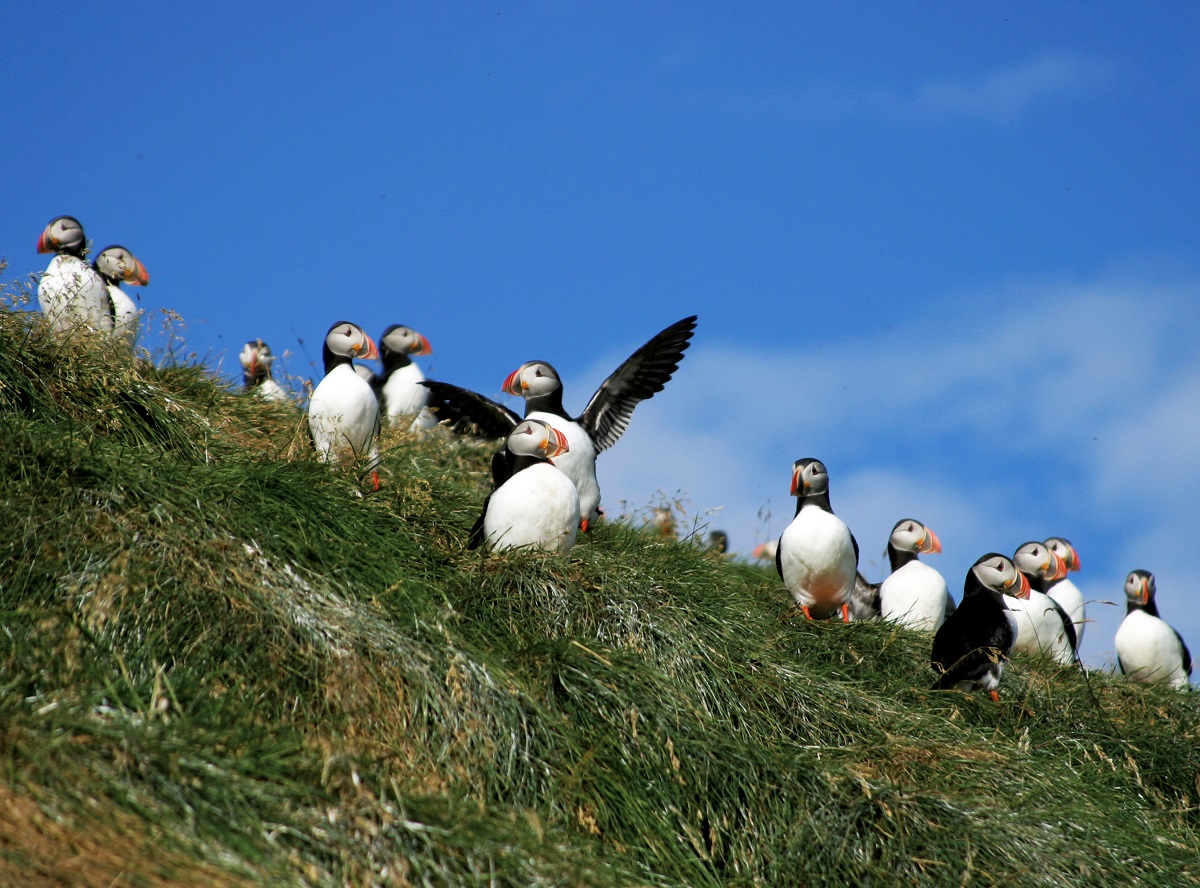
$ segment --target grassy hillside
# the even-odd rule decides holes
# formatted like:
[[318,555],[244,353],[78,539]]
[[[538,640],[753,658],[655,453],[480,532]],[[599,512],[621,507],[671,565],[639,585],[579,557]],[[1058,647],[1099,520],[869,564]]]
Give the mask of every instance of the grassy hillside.
[[1200,706],[1196,695],[1130,686],[1120,680],[1018,658],[1005,675],[1000,706],[981,695],[929,691],[928,637],[882,624],[813,624],[795,618],[772,573],[706,556],[688,543],[665,543],[629,526],[602,524],[564,560],[528,554],[487,555],[464,548],[483,495],[490,447],[392,434],[385,439],[384,488],[371,493],[361,473],[332,474],[310,457],[300,412],[243,396],[183,362],[133,366],[117,347],[87,339],[55,341],[23,312],[0,311],[0,481],[6,530],[0,538],[0,884],[61,885],[417,884],[588,885],[1200,884]]

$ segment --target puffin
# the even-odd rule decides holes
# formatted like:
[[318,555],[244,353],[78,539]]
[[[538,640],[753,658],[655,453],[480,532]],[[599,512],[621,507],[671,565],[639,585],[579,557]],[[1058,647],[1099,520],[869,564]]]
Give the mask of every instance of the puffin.
[[246,391],[251,392],[268,401],[289,401],[287,393],[273,378],[272,365],[275,358],[267,344],[261,339],[247,341],[241,351],[239,358],[243,371],[243,384]]
[[569,443],[565,435],[544,421],[528,419],[519,422],[507,436],[504,447],[494,455],[492,463],[493,489],[485,501],[482,512],[472,530],[468,548],[477,548],[485,543],[494,550],[528,547],[564,555],[573,547],[578,531],[579,501],[575,485],[552,461],[569,451]]
[[328,463],[335,464],[364,455],[371,458],[372,478],[375,489],[379,487],[375,441],[379,427],[379,404],[370,386],[353,368],[353,358],[376,359],[378,355],[376,343],[357,325],[347,321],[340,321],[332,325],[325,337],[323,347],[324,377],[312,393],[308,408],[308,425],[311,438],[320,457]]
[[437,423],[435,415],[426,408],[431,392],[420,384],[425,378],[419,367],[409,357],[431,355],[432,349],[426,337],[405,325],[393,324],[386,328],[378,342],[383,371],[373,382],[379,401],[383,421],[391,425],[397,423],[401,416],[412,416],[411,425],[412,430],[433,428]]
[[[555,464],[575,483],[580,499],[580,528],[586,533],[600,516],[600,489],[596,474],[596,459],[599,453],[615,444],[624,432],[637,405],[662,390],[678,368],[696,327],[697,316],[692,315],[665,328],[640,347],[604,380],[578,417],[569,416],[563,404],[563,387],[558,373],[549,362],[541,360],[527,361],[507,376],[502,387],[504,392],[525,398],[525,419],[538,419],[551,424],[567,437],[570,449]],[[465,419],[487,437],[505,437],[523,417],[486,397],[450,384],[426,380],[423,384],[432,394],[430,406],[441,420]]]
[[122,282],[142,286],[149,285],[149,275],[142,263],[136,259],[128,249],[119,245],[110,245],[100,252],[91,264],[104,281],[112,309],[114,336],[125,341],[131,349],[136,341],[141,313],[134,300],[119,286]]
[[914,629],[934,631],[945,621],[948,595],[947,583],[938,571],[917,559],[920,553],[941,553],[942,547],[936,534],[928,527],[915,519],[908,518],[898,521],[894,526],[888,540],[887,551],[892,571],[879,586],[880,618]]
[[[1059,579],[1047,583],[1046,593],[1054,600],[1070,615],[1074,626],[1077,644],[1077,648],[1081,644],[1086,623],[1085,602],[1081,591],[1066,575]],[[1074,546],[1063,537],[1052,537],[1045,540],[1044,544],[1052,549],[1065,565],[1068,573],[1080,570],[1081,564],[1080,558]]]
[[997,689],[1003,667],[1018,633],[1013,615],[1006,604],[1008,598],[1024,599],[1029,591],[1028,581],[1007,556],[992,552],[979,558],[967,572],[962,600],[935,634],[931,655],[931,665],[940,674],[931,689],[986,690],[994,701],[1000,701]]
[[794,462],[790,494],[798,498],[794,518],[779,538],[776,554],[776,565],[779,575],[808,619],[827,618],[840,611],[843,621],[850,621],[849,603],[856,584],[859,547],[852,533],[843,521],[834,514],[830,504],[828,471],[820,459],[802,458]]
[[1138,568],[1129,574],[1124,585],[1128,611],[1115,636],[1115,645],[1120,671],[1132,681],[1147,684],[1165,684],[1178,688],[1187,688],[1192,670],[1192,662],[1189,650],[1179,633],[1159,617],[1155,600],[1156,586],[1154,575]]
[[72,216],[60,216],[50,221],[40,236],[37,245],[37,252],[55,254],[39,281],[37,296],[40,308],[55,332],[67,333],[82,325],[108,334],[113,331],[113,308],[104,279],[98,271],[84,259],[87,243],[81,223]]
[[1071,618],[1056,601],[1044,593],[1048,584],[1066,576],[1066,566],[1052,549],[1039,541],[1029,541],[1021,545],[1015,552],[1012,560],[1028,582],[1031,592],[1022,600],[1009,601],[1008,605],[1017,622],[1018,634],[1013,650],[1030,654],[1043,654],[1063,664],[1078,662],[1077,639]]

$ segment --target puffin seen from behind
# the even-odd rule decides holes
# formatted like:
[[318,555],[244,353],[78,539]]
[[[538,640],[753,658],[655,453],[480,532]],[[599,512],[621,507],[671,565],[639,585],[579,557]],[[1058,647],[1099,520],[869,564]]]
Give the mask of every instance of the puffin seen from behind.
[[410,356],[426,356],[433,352],[427,337],[406,326],[394,324],[386,328],[379,340],[379,351],[383,369],[372,383],[379,398],[382,420],[390,425],[396,424],[401,416],[413,417],[408,424],[412,429],[431,428],[437,424],[437,418],[426,408],[431,392],[420,384],[425,378],[419,367],[412,361]]
[[109,333],[113,331],[113,311],[106,284],[97,270],[84,259],[87,243],[81,223],[72,216],[60,216],[50,221],[38,239],[37,252],[55,254],[39,281],[37,296],[40,308],[55,332],[65,333],[82,326]]
[[[507,376],[502,388],[504,392],[525,398],[525,418],[543,420],[565,434],[570,447],[555,463],[575,484],[580,498],[580,524],[585,533],[600,514],[600,493],[595,464],[599,453],[615,444],[625,430],[637,405],[662,390],[679,366],[695,329],[697,318],[695,314],[670,325],[639,348],[605,379],[577,418],[569,415],[563,405],[562,384],[556,369],[546,361],[528,361]],[[479,394],[445,383],[425,381],[433,396],[430,405],[440,419],[463,417],[487,437],[505,437],[521,419],[515,412]]]
[[319,456],[328,463],[335,464],[367,455],[371,458],[372,478],[375,489],[379,486],[375,441],[379,427],[379,409],[376,397],[369,384],[353,369],[353,358],[374,359],[378,357],[377,347],[371,338],[357,325],[347,321],[340,321],[331,326],[324,340],[323,353],[325,375],[312,394],[308,408],[308,422],[309,432]]
[[1028,580],[1005,555],[990,553],[978,559],[967,572],[962,600],[935,634],[931,655],[931,664],[939,676],[933,685],[933,690],[958,689],[964,691],[985,689],[994,701],[999,701],[997,688],[1004,664],[1012,648],[1017,632],[1013,615],[1006,605],[1006,594],[1016,598],[1027,597],[1029,590]]
[[1078,661],[1076,636],[1070,616],[1044,591],[1049,583],[1060,579],[1066,575],[1066,566],[1051,548],[1038,541],[1030,541],[1021,545],[1015,552],[1012,560],[1028,581],[1030,588],[1029,596],[1022,600],[1012,600],[1007,603],[1017,622],[1018,634],[1013,649],[1022,653],[1047,655],[1058,662],[1066,664]]
[[934,532],[920,521],[906,517],[894,525],[888,540],[887,552],[892,570],[879,587],[880,617],[917,630],[934,631],[945,621],[948,595],[947,583],[938,571],[918,560],[919,553],[939,553],[943,550],[940,541]]
[[553,460],[570,451],[565,434],[543,421],[528,419],[520,421],[508,435],[503,449],[495,454],[492,461],[493,491],[485,500],[482,512],[471,532],[469,548],[477,548],[485,543],[497,550],[521,547],[531,547],[565,555],[573,548],[578,529],[579,501],[575,485],[556,466]]
[[808,619],[827,618],[840,611],[844,622],[850,620],[849,602],[856,583],[859,548],[854,536],[844,522],[833,513],[829,497],[829,477],[825,465],[815,457],[795,460],[792,474],[791,495],[798,497],[795,516],[779,539],[776,554],[776,565],[779,575]]
[[252,392],[266,400],[273,401],[289,401],[287,393],[273,378],[272,367],[275,357],[266,343],[261,338],[245,342],[238,359],[243,369],[243,383],[245,391]]
[[[1066,575],[1058,579],[1048,582],[1045,591],[1070,616],[1073,623],[1076,637],[1076,649],[1081,645],[1086,621],[1086,607],[1082,592]],[[1064,564],[1068,573],[1080,570],[1081,562],[1076,549],[1069,541],[1061,537],[1052,537],[1045,540],[1044,544],[1052,549]]]
[[119,286],[122,282],[145,287],[149,284],[149,275],[142,263],[136,259],[130,251],[119,245],[111,245],[100,252],[92,264],[104,282],[112,310],[114,336],[126,341],[131,350],[137,340],[140,313],[134,300]]
[[1178,688],[1187,688],[1192,670],[1191,654],[1181,636],[1157,614],[1155,577],[1150,572],[1139,569],[1131,572],[1125,582],[1127,613],[1115,634],[1115,646],[1120,672],[1134,682],[1150,684],[1165,684]]

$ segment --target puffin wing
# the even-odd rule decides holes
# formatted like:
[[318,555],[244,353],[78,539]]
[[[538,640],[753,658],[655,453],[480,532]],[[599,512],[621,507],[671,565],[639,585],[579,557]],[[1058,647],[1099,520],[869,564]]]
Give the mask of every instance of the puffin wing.
[[1065,635],[1070,645],[1073,658],[1076,662],[1079,662],[1078,647],[1078,638],[1073,619],[1059,603],[1051,597],[1050,599],[1064,627]]
[[692,315],[667,327],[634,352],[604,381],[588,403],[578,421],[595,443],[598,453],[614,445],[625,430],[637,404],[662,390],[677,369],[695,329],[697,316]]
[[1183,667],[1186,675],[1191,676],[1193,669],[1193,665],[1191,655],[1189,650],[1181,635],[1172,626],[1172,630],[1175,634],[1180,646],[1182,658]]
[[520,421],[521,417],[510,409],[478,393],[447,383],[424,379],[420,384],[426,387],[430,394],[429,409],[435,413],[440,423],[445,421],[455,428],[473,425],[480,436],[488,438],[505,438]]

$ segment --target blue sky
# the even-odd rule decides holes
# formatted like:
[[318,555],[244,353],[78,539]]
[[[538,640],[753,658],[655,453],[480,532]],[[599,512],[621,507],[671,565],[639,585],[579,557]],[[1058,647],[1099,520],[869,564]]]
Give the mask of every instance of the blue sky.
[[[880,579],[887,531],[900,516],[922,518],[941,535],[946,552],[931,559],[957,591],[976,556],[1056,533],[1077,544],[1085,570],[1072,576],[1090,598],[1121,602],[1124,574],[1138,566],[1157,573],[1161,610],[1200,654],[1197,582],[1200,427],[1200,5],[1176,3],[840,4],[524,3],[257,5],[66,2],[4,11],[5,207],[0,234],[8,281],[45,268],[33,245],[51,216],[75,214],[96,246],[127,245],[153,276],[141,305],[185,318],[185,351],[230,376],[242,341],[259,335],[283,353],[290,375],[313,376],[324,330],[344,317],[377,334],[389,323],[410,324],[433,342],[427,374],[496,396],[504,376],[527,358],[551,359],[563,374],[575,410],[625,355],[671,321],[698,312],[700,329],[676,380],[638,410],[626,438],[600,459],[600,476],[610,513],[681,497],[691,519],[727,529],[738,552],[782,531],[794,507],[786,492],[794,458],[818,455],[831,468],[833,504],[861,541],[864,574]],[[1093,604],[1083,651],[1102,664],[1124,607]]]

